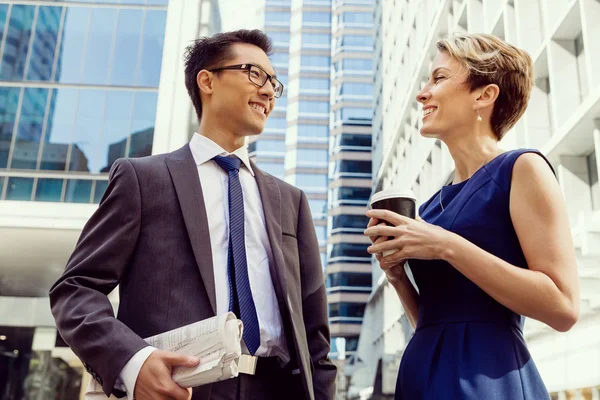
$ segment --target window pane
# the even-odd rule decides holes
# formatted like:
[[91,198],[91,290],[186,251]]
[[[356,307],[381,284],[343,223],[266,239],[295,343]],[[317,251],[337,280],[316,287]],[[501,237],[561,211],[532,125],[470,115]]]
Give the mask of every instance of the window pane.
[[122,9],[119,12],[115,44],[110,75],[110,84],[115,85],[132,85],[135,81],[135,74],[136,70],[142,20],[142,10]]
[[339,243],[333,245],[330,252],[329,259],[336,258],[363,258],[366,260],[370,260],[371,256],[367,251],[368,244],[352,243]]
[[105,112],[104,125],[100,145],[98,150],[104,163],[99,172],[109,172],[112,165],[118,158],[125,157],[127,140],[130,130],[132,116],[133,98],[134,91],[108,91],[107,95],[106,114]]
[[102,8],[93,9],[88,39],[85,56],[84,72],[83,83],[90,84],[105,84],[107,81],[109,64],[113,35],[117,13],[115,9]]
[[371,71],[373,69],[372,64],[372,60],[362,59],[344,59],[342,62],[342,68],[345,70]]
[[358,229],[361,233],[366,228],[369,221],[369,218],[363,215],[337,215],[332,217],[332,222],[331,224],[332,230],[342,229],[346,228],[350,230],[354,230]]
[[100,203],[100,201],[106,190],[108,185],[108,181],[106,180],[97,180],[96,183],[94,194],[94,203]]
[[[279,65],[280,66],[284,65],[286,68],[289,62],[289,55],[286,51],[286,53],[274,52],[270,57],[272,64],[275,66]],[[285,82],[282,81],[282,82],[285,86]],[[279,77],[278,79],[281,81]]]
[[289,179],[294,185],[308,193],[322,193],[326,192],[327,186],[327,175],[317,174],[294,174],[285,179]]
[[8,181],[6,196],[5,200],[12,200],[27,201],[31,200],[31,195],[33,187],[33,178],[25,178],[11,177]]
[[20,115],[16,141],[11,164],[11,169],[36,169],[39,150],[42,133],[45,112],[48,95],[48,89],[36,88],[25,88]]
[[371,96],[373,93],[373,85],[366,83],[344,83],[341,87],[341,94],[352,95]]
[[35,6],[13,5],[10,17],[9,26],[6,35],[5,46],[0,67],[0,78],[4,80],[18,81],[23,79],[28,49],[34,16]]
[[329,130],[328,126],[316,125],[298,125],[298,137],[316,137],[323,138],[328,136]]
[[320,165],[327,162],[328,156],[328,150],[318,149],[297,149],[297,158],[298,164],[306,165],[310,165],[316,163]]
[[53,179],[39,178],[36,189],[35,200],[38,201],[56,202],[60,202],[62,191],[63,183],[63,179]]
[[7,168],[8,156],[11,143],[13,130],[14,128],[20,92],[20,88],[0,87],[0,168]]
[[289,24],[291,16],[289,12],[266,12],[265,15],[265,24],[268,25],[277,25],[279,26],[283,24]]
[[65,194],[65,202],[78,203],[89,203],[91,194],[92,184],[92,180],[79,180],[74,179],[68,180]]
[[313,91],[328,91],[330,87],[330,80],[326,78],[300,78],[300,92]]
[[2,196],[4,185],[8,177],[0,176],[0,199],[2,198],[1,195]]
[[331,25],[331,14],[323,12],[304,12],[302,15],[302,21],[304,26],[325,25]]
[[133,117],[131,132],[131,140],[128,157],[141,157],[151,155],[152,151],[152,147],[157,104],[157,92],[137,92],[135,95]]
[[5,25],[7,17],[8,9],[8,4],[0,4],[0,39],[3,37]]
[[317,46],[326,48],[330,46],[331,38],[330,34],[312,33],[302,33],[302,47],[309,46]]
[[65,83],[80,83],[82,78],[83,66],[82,54],[84,54],[84,48],[91,16],[92,8],[74,7],[68,7],[66,12],[59,58],[55,76],[55,80]]
[[[40,168],[43,170],[65,170],[66,166],[69,145],[72,141],[74,125],[74,115],[77,105],[78,90],[74,89],[53,89],[48,118]],[[75,156],[81,155],[78,148],[74,148]],[[86,166],[88,161],[81,160]],[[71,160],[75,159],[73,154]]]
[[301,101],[299,105],[299,113],[329,113],[329,102],[307,101]]
[[99,148],[104,106],[105,108],[105,92],[98,90],[80,90],[75,123],[74,134],[71,153],[69,164],[69,171],[88,171],[94,173],[98,173],[104,164],[97,149]]
[[265,125],[265,131],[270,130],[281,130],[285,131],[287,127],[287,123],[286,118],[274,117],[269,117]]
[[373,23],[373,14],[369,12],[344,12],[342,15],[342,20],[344,23],[357,24],[369,24]]
[[288,32],[269,32],[268,35],[271,39],[273,43],[289,43],[290,39],[290,33]]
[[348,286],[353,287],[371,287],[372,283],[372,278],[371,274],[367,273],[343,272],[338,272],[327,275],[327,287]]
[[51,80],[54,57],[58,40],[58,33],[63,7],[40,6],[35,31],[33,44],[32,45],[27,75],[27,80],[43,81],[47,81]]
[[248,151],[250,154],[258,152],[258,156],[278,156],[283,157],[285,154],[285,141],[281,140],[264,140],[260,139],[256,141],[251,143],[250,143],[248,147]]
[[329,68],[331,64],[330,57],[325,56],[305,55],[301,55],[301,66],[306,67],[318,67]]
[[166,11],[146,11],[146,16],[142,44],[142,53],[138,79],[138,84],[144,86],[158,87],[159,83],[166,21]]

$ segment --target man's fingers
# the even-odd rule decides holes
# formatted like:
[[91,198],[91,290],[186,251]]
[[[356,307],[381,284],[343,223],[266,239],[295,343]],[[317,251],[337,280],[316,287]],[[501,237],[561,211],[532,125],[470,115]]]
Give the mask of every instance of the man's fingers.
[[199,361],[197,357],[186,356],[170,352],[163,352],[162,356],[164,359],[166,364],[172,367],[180,366],[187,367],[192,367],[198,365]]

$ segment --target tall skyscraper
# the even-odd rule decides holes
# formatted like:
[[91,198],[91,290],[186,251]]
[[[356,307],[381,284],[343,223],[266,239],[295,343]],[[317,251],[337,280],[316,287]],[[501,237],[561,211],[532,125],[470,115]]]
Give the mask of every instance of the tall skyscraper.
[[[526,320],[524,334],[533,358],[553,399],[578,398],[596,398],[600,392],[600,361],[596,355],[600,349],[600,297],[600,254],[597,250],[600,202],[597,153],[600,149],[600,43],[597,39],[600,16],[600,3],[596,1],[496,0],[421,0],[411,1],[384,0],[376,2],[375,21],[375,105],[373,143],[374,190],[396,187],[408,187],[415,191],[420,205],[452,177],[454,166],[445,144],[420,136],[422,109],[415,96],[428,79],[430,64],[436,53],[435,41],[452,32],[483,32],[493,34],[528,51],[534,60],[536,80],[526,114],[499,144],[506,150],[518,147],[538,148],[548,157],[554,167],[567,204],[578,259],[582,302],[580,320],[569,333],[559,333],[534,320]],[[356,356],[349,362],[346,372],[351,378],[349,398],[393,398],[395,380],[402,354],[412,332],[396,294],[374,263],[375,286],[366,309]]]
[[43,0],[33,2],[16,0],[0,3],[0,398],[78,399],[83,377],[81,364],[57,336],[47,297],[50,286],[62,272],[83,226],[95,209],[107,186],[109,169],[116,158],[145,156],[155,153],[173,150],[187,142],[197,123],[183,83],[183,50],[190,40],[219,29],[217,0],[191,0],[181,1],[153,0],[87,1],[83,2]]

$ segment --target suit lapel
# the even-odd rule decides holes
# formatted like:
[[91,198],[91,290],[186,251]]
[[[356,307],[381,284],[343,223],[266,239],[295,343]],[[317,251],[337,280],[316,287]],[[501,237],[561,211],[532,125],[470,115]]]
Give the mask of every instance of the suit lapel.
[[281,203],[281,195],[277,184],[272,176],[266,174],[257,168],[255,164],[251,162],[261,199],[265,220],[266,228],[270,244],[273,257],[273,263],[269,263],[271,276],[272,276],[275,291],[278,298],[280,307],[287,304],[287,288],[285,278],[284,258],[282,251]]
[[176,192],[196,261],[214,314],[216,314],[216,299],[212,253],[208,223],[203,195],[197,168],[188,144],[172,154],[166,161]]

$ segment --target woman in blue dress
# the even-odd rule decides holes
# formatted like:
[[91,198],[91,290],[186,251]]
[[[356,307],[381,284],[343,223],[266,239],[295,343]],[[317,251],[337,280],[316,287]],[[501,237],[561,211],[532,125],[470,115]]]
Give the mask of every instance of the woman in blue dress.
[[[365,233],[373,242],[368,251],[376,256],[391,285],[395,288],[410,322],[416,330],[403,355],[396,386],[396,399],[411,400],[479,399],[486,400],[548,400],[549,395],[526,346],[522,333],[524,317],[534,318],[559,331],[568,331],[578,319],[579,293],[575,253],[565,205],[551,166],[540,152],[524,149],[503,152],[497,143],[524,113],[534,81],[532,60],[527,53],[492,36],[460,34],[439,41],[429,80],[416,97],[423,106],[422,136],[440,139],[446,144],[455,163],[453,184],[444,186],[419,208],[420,218],[413,220],[389,211],[371,210],[366,213],[371,219]],[[413,275],[418,291],[407,277],[404,267],[405,259]],[[380,253],[391,250],[397,250],[384,258]]]

